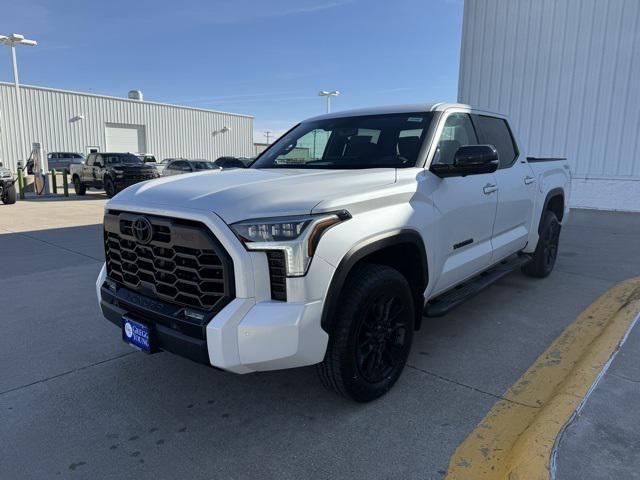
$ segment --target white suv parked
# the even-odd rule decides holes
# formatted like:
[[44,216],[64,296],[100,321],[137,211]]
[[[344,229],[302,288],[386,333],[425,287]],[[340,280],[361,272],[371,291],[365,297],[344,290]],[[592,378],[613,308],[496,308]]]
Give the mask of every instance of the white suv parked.
[[247,169],[218,170],[157,179],[127,188],[107,203],[104,222],[106,262],[95,285],[103,315],[122,329],[123,340],[147,352],[166,350],[221,369],[244,373],[318,364],[321,381],[335,391],[362,403],[386,393],[400,376],[408,356],[414,331],[419,329],[423,315],[441,315],[518,266],[528,275],[543,277],[551,273],[557,254],[560,229],[568,214],[569,165],[562,159],[526,158],[521,154],[505,117],[456,103],[391,107],[343,112],[317,117],[298,124],[278,140]]

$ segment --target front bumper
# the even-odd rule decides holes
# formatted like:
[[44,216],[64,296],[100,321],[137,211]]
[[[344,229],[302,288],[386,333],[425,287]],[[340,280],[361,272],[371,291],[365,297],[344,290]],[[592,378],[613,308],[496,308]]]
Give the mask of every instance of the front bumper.
[[116,293],[105,287],[106,269],[104,264],[96,283],[96,291],[100,308],[106,318],[121,328],[123,315],[128,315],[150,326],[157,347],[193,360],[236,373],[246,373],[311,365],[323,360],[328,341],[328,335],[320,326],[322,304],[320,300],[307,303],[291,303],[266,300],[258,301],[254,298],[235,298],[219,312],[207,324],[200,324],[180,319],[176,316],[177,307],[119,288]]

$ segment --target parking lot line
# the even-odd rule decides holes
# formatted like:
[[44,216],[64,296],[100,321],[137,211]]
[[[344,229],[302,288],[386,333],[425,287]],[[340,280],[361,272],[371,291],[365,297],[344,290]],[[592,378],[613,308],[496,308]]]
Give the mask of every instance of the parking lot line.
[[447,480],[478,480],[483,479],[537,480],[550,478],[550,460],[557,436],[579,407],[634,324],[640,311],[640,277],[620,282],[600,297],[572,322],[494,406],[467,438],[459,446],[450,459]]

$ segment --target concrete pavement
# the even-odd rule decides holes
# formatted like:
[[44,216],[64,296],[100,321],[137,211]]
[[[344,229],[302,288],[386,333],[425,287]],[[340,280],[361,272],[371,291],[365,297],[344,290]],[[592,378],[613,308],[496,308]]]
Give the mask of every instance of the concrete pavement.
[[[0,437],[8,440],[0,450],[0,478],[284,478],[443,478],[453,451],[493,405],[572,320],[598,296],[619,281],[640,273],[640,215],[575,210],[562,234],[560,256],[555,272],[546,280],[535,280],[514,272],[444,318],[429,319],[415,337],[409,364],[397,385],[384,399],[362,406],[341,400],[319,386],[312,368],[239,376],[203,367],[167,353],[147,356],[124,345],[116,328],[101,317],[95,304],[94,283],[102,260],[101,217],[103,201],[97,198],[72,202],[26,202],[0,207],[0,253],[3,275],[0,281],[3,334],[0,338]],[[629,430],[620,442],[638,442],[639,436]],[[47,221],[43,223],[23,218],[26,211]],[[640,359],[638,349],[629,352],[631,366]],[[561,478],[591,478],[571,473],[570,465]],[[615,392],[603,391],[605,403],[616,399]],[[563,443],[558,464],[563,468]],[[602,381],[592,398],[606,386]]]

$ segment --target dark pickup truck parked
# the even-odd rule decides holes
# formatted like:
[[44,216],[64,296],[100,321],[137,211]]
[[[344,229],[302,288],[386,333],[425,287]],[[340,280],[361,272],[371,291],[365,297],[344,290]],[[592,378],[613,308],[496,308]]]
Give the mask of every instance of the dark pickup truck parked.
[[156,178],[160,175],[154,166],[147,164],[137,156],[129,153],[91,153],[83,165],[71,165],[71,174],[76,195],[85,195],[87,187],[104,188],[107,197],[111,198],[121,190],[133,184]]

